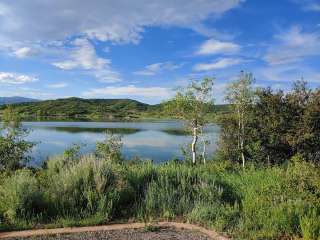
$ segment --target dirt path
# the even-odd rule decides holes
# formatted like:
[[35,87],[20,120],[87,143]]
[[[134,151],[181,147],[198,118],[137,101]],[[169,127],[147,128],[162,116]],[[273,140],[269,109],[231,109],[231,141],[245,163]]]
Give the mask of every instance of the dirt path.
[[98,239],[123,240],[128,239],[136,240],[140,239],[147,240],[165,240],[169,239],[184,240],[205,240],[209,239],[220,240],[231,240],[220,235],[214,231],[205,229],[205,228],[190,224],[171,222],[161,222],[151,226],[160,227],[159,231],[148,231],[142,230],[146,225],[143,223],[117,224],[100,226],[82,227],[69,228],[47,229],[29,230],[25,231],[7,232],[0,233],[0,239],[8,238],[15,239],[32,237],[32,239],[50,239],[64,239],[68,240],[75,239]]

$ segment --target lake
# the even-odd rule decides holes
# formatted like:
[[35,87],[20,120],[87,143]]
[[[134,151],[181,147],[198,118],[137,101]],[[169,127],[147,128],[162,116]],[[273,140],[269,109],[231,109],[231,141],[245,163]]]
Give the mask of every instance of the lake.
[[[137,122],[23,122],[23,126],[31,131],[26,139],[37,143],[31,154],[32,158],[30,165],[39,166],[50,156],[62,154],[64,150],[70,147],[74,144],[82,144],[82,153],[89,153],[94,151],[96,142],[104,140],[106,131],[110,131],[116,134],[121,134],[123,143],[123,154],[128,159],[133,158],[137,156],[143,159],[151,159],[156,163],[163,162],[175,158],[182,159],[181,147],[186,146],[191,143],[192,137],[187,134],[183,131],[184,127],[183,123],[179,121],[154,121],[142,122]],[[207,148],[208,155],[212,155],[215,151],[219,134],[219,128],[213,124],[205,128],[204,139],[211,141]]]

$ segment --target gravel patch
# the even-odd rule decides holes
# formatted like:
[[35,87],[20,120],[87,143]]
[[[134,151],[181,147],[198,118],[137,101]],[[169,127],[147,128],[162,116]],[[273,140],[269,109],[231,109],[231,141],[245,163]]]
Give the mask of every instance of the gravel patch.
[[159,228],[152,231],[145,229],[133,229],[113,230],[105,231],[87,232],[67,234],[49,235],[38,236],[18,238],[6,238],[9,240],[54,240],[52,239],[59,240],[107,240],[210,240],[211,238],[199,232],[187,230],[180,230],[172,228]]

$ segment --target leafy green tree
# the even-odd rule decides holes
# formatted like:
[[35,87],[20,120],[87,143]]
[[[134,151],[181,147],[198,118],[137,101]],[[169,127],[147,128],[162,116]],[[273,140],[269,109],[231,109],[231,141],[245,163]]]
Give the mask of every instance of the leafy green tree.
[[105,161],[107,161],[111,163],[120,163],[123,161],[123,157],[121,152],[123,145],[122,140],[122,136],[120,135],[115,135],[110,132],[108,132],[107,131],[105,140],[101,142],[97,142],[96,145],[96,156],[101,159]]
[[14,170],[19,168],[25,165],[25,164],[29,159],[28,154],[31,150],[34,144],[25,140],[24,139],[28,132],[27,130],[23,128],[21,124],[21,120],[18,114],[9,106],[9,107],[4,110],[2,118],[2,124],[0,130],[0,170]]
[[240,154],[243,167],[245,166],[246,157],[245,154],[245,147],[247,139],[247,131],[246,129],[248,124],[248,120],[250,116],[249,114],[249,110],[252,106],[254,99],[254,94],[252,86],[253,80],[252,74],[243,72],[241,73],[238,80],[232,83],[228,86],[226,95],[226,99],[233,109],[233,113],[235,118],[237,122],[237,147]]
[[213,105],[213,78],[205,78],[201,81],[192,81],[186,88],[182,88],[178,90],[175,97],[165,105],[166,112],[175,117],[184,121],[186,125],[187,130],[192,131],[193,139],[191,147],[192,155],[192,163],[195,164],[197,157],[197,146],[199,135],[203,130],[203,128],[208,121],[207,116],[208,112],[212,111]]
[[63,157],[65,160],[70,162],[72,161],[76,161],[80,159],[81,157],[81,144],[73,144],[73,145],[65,150],[64,149]]
[[251,157],[253,161],[261,163],[274,164],[287,159],[291,157],[291,149],[285,137],[289,129],[292,129],[292,113],[290,112],[290,108],[287,103],[286,97],[283,91],[273,91],[270,87],[265,89],[258,89],[256,93],[256,98],[257,100],[251,112],[250,123],[250,133],[249,148]]
[[244,159],[264,164],[283,164],[297,154],[303,156],[304,159],[315,162],[320,163],[320,153],[319,149],[320,141],[320,89],[311,90],[304,81],[298,81],[294,83],[292,91],[285,93],[281,90],[275,91],[270,88],[258,89],[253,93],[250,89],[250,78],[233,83],[229,89],[228,96],[229,101],[232,105],[233,111],[224,114],[219,118],[221,127],[220,144],[220,152],[223,158],[234,160],[242,159],[244,165]]
[[306,81],[298,81],[293,84],[293,90],[286,94],[282,91],[275,92],[270,89],[263,89],[257,92],[258,101],[254,108],[252,123],[252,127],[255,131],[254,137],[251,141],[255,142],[260,141],[264,154],[259,154],[265,157],[261,161],[276,164],[282,163],[289,159],[296,154],[301,154],[306,160],[316,161],[319,155],[320,133],[319,121],[320,115],[320,101],[319,90],[312,90],[308,88]]
[[232,162],[236,162],[239,161],[238,139],[238,126],[234,112],[229,111],[231,112],[220,112],[217,117],[217,122],[220,127],[219,139],[218,144],[218,148],[217,155],[218,153],[220,159],[223,159],[228,160]]
[[288,94],[287,99],[288,103],[290,106],[292,114],[292,129],[287,133],[286,138],[292,149],[293,154],[300,154],[306,159],[314,161],[319,162],[319,158],[320,132],[320,89],[313,90],[309,89],[305,81],[301,80],[302,81],[295,82],[292,92]]

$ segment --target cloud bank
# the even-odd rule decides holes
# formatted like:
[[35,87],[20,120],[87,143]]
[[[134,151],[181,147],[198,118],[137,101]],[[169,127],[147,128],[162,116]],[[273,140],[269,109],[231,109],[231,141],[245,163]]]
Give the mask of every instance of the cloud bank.
[[203,21],[209,17],[217,17],[223,13],[238,6],[244,0],[195,0],[191,1],[179,0],[137,0],[133,1],[123,0],[93,0],[89,1],[85,0],[59,0],[51,1],[35,0],[31,1],[11,0],[2,0],[0,4],[0,27],[2,37],[7,40],[32,42],[45,40],[48,41],[62,39],[70,36],[81,35],[91,39],[97,39],[101,41],[124,42],[138,43],[145,26],[175,26],[179,27],[190,28],[201,33],[207,32],[207,27],[203,25]]

